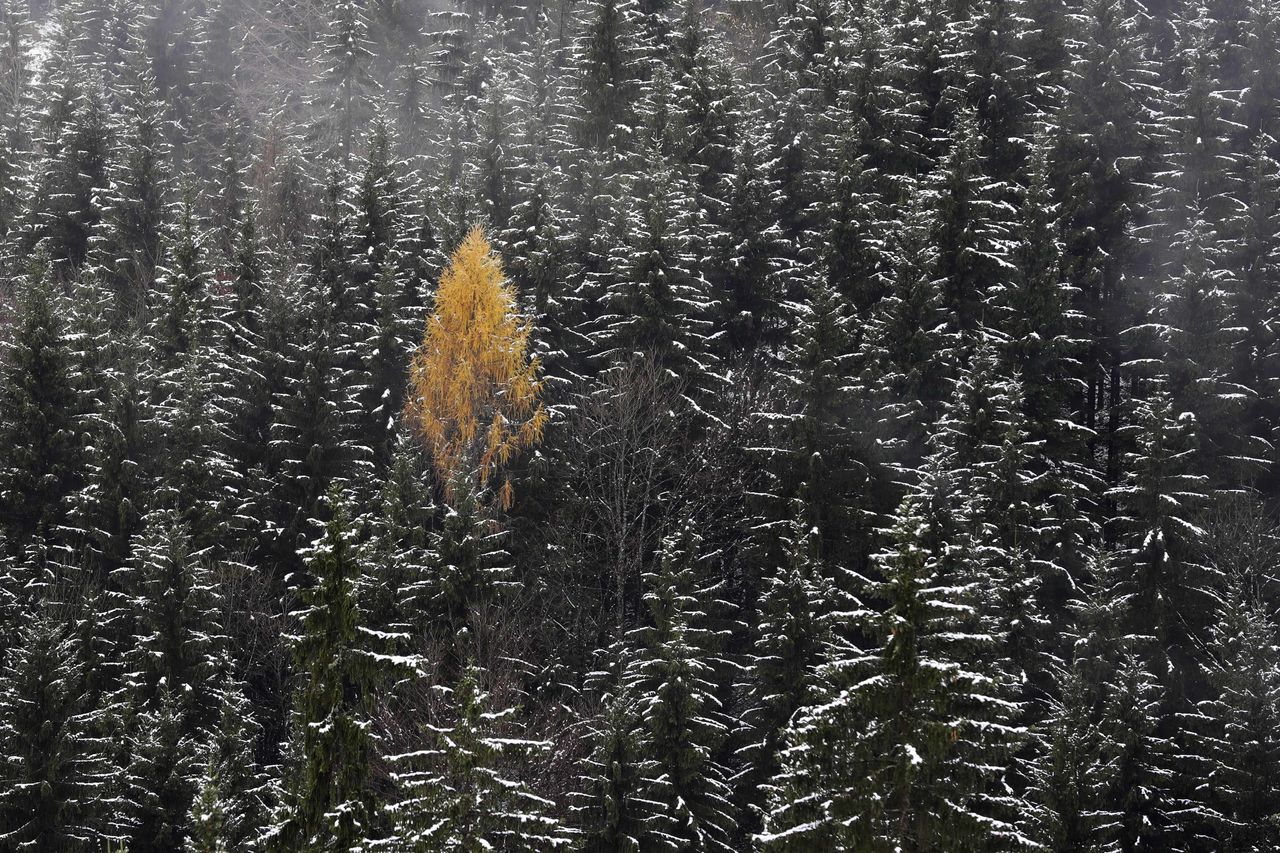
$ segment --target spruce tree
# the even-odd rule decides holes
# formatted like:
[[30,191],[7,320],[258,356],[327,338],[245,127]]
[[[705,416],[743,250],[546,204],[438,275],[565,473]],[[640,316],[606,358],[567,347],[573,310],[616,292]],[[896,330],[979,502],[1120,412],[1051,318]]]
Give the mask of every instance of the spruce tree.
[[947,325],[967,349],[971,345],[979,328],[989,323],[987,306],[993,290],[1007,281],[1008,205],[1000,196],[1001,185],[991,178],[982,154],[983,138],[974,115],[966,111],[956,117],[951,133],[950,148],[924,192],[933,210],[933,241],[937,247],[937,266],[934,274],[939,283]]
[[216,771],[211,765],[199,781],[199,792],[191,810],[191,832],[184,845],[184,853],[229,853],[224,834],[225,816],[220,798]]
[[1207,479],[1195,466],[1194,416],[1175,409],[1170,393],[1156,385],[1148,399],[1137,402],[1132,432],[1136,433],[1134,449],[1126,456],[1124,480],[1107,494],[1116,503],[1110,531],[1119,547],[1117,558],[1125,568],[1124,584],[1134,603],[1130,610],[1133,631],[1155,637],[1154,653],[1159,657],[1168,656],[1169,669],[1164,661],[1151,664],[1155,672],[1165,675],[1168,688],[1175,694],[1185,690],[1196,669],[1193,647],[1203,640],[1206,622],[1218,593],[1219,573],[1203,561],[1197,546],[1204,534],[1193,515],[1206,499]]
[[477,638],[475,632],[490,620],[484,614],[520,585],[514,579],[509,556],[503,547],[505,532],[498,520],[485,510],[478,495],[464,483],[457,483],[452,498],[445,501],[443,522],[429,537],[423,561],[417,568],[418,574],[403,588],[401,605],[416,633],[430,632],[440,637],[450,649],[446,669],[455,672],[474,651],[467,645]]
[[1280,679],[1275,641],[1260,607],[1246,596],[1246,578],[1233,578],[1218,610],[1210,642],[1208,679],[1214,696],[1201,702],[1198,709],[1205,726],[1194,752],[1205,761],[1206,772],[1199,776],[1198,799],[1213,813],[1214,837],[1222,850],[1248,851],[1265,849],[1280,842],[1274,816],[1280,812],[1280,781],[1275,772],[1280,741],[1280,721],[1276,713]]
[[743,714],[742,725],[750,741],[738,753],[746,766],[734,782],[751,811],[742,817],[758,830],[764,807],[767,784],[779,771],[785,731],[796,711],[810,704],[815,697],[816,672],[835,638],[833,623],[840,602],[816,555],[816,529],[809,526],[805,511],[800,507],[792,527],[786,562],[766,579],[755,624],[757,631],[748,671],[749,704]]
[[733,828],[734,814],[727,770],[717,755],[728,731],[716,683],[720,637],[710,622],[710,611],[718,602],[716,587],[699,577],[701,540],[686,521],[679,532],[666,540],[658,569],[646,575],[644,602],[649,611],[650,624],[635,630],[643,645],[625,674],[627,688],[637,697],[644,731],[639,754],[652,764],[652,784],[643,795],[654,802],[660,833],[674,849],[731,851],[729,836]]
[[1033,734],[1033,738],[1043,743],[1026,796],[1033,808],[1027,810],[1024,822],[1031,838],[1050,851],[1067,851],[1089,849],[1098,843],[1101,828],[1107,825],[1113,815],[1102,807],[1100,780],[1103,770],[1100,760],[1103,738],[1092,721],[1092,708],[1088,702],[1079,672],[1073,668],[1061,680],[1061,699],[1055,700],[1044,722]]
[[738,354],[748,354],[759,345],[774,345],[782,338],[784,326],[783,309],[773,273],[775,258],[781,251],[780,236],[773,214],[773,189],[757,150],[760,128],[748,127],[743,129],[739,143],[735,149],[733,171],[726,179],[724,209],[721,214],[719,242],[708,273],[718,305],[715,333],[721,342],[721,349],[731,358]]
[[118,842],[104,817],[122,807],[109,772],[107,749],[93,722],[99,711],[86,691],[86,674],[78,638],[52,603],[35,605],[30,622],[21,630],[17,643],[7,650],[0,676],[6,700],[0,708],[0,742],[3,758],[0,762],[0,835],[7,849],[59,850],[77,853],[101,849],[103,845]]
[[71,354],[64,318],[65,305],[48,270],[38,260],[29,275],[19,282],[19,309],[12,335],[6,342],[0,398],[3,402],[0,428],[3,432],[0,454],[0,514],[10,547],[23,548],[34,536],[46,534],[61,521],[61,501],[75,482],[80,456],[74,420],[76,401]]
[[1144,224],[1146,190],[1154,165],[1156,129],[1150,121],[1152,93],[1151,68],[1143,53],[1144,39],[1137,26],[1141,9],[1127,0],[1089,0],[1074,18],[1073,56],[1066,84],[1070,94],[1062,111],[1054,164],[1054,186],[1063,203],[1064,274],[1075,295],[1075,306],[1082,316],[1086,341],[1080,360],[1071,407],[1082,412],[1083,425],[1095,432],[1089,451],[1096,457],[1101,449],[1103,475],[1110,486],[1120,475],[1121,442],[1118,436],[1122,403],[1122,365],[1129,360],[1128,345],[1121,333],[1134,325],[1136,303],[1130,265],[1137,250],[1134,229]]
[[645,797],[653,785],[653,763],[642,756],[641,747],[643,736],[637,700],[624,684],[604,692],[598,716],[591,722],[588,737],[592,752],[584,759],[570,799],[570,811],[582,840],[582,849],[591,853],[614,853],[664,846],[661,804]]
[[547,749],[548,744],[510,735],[516,708],[492,709],[489,694],[480,687],[481,669],[469,665],[456,686],[449,690],[453,710],[448,724],[432,728],[432,747],[395,759],[404,768],[394,775],[404,794],[391,809],[401,850],[412,851],[475,851],[494,850],[550,851],[569,848],[570,838],[550,811],[552,804],[533,793],[526,782],[510,774],[529,767]]
[[127,771],[127,796],[130,801],[133,823],[128,849],[153,853],[181,849],[185,842],[190,810],[198,792],[199,769],[197,740],[186,724],[185,700],[176,688],[162,683],[158,694],[149,707],[140,710],[132,719],[129,763]]
[[357,600],[364,560],[357,530],[344,501],[334,498],[323,535],[304,553],[308,578],[300,592],[302,608],[296,615],[298,630],[291,638],[300,681],[291,724],[292,745],[283,772],[279,804],[266,837],[267,851],[350,850],[376,837],[379,823],[378,806],[369,780],[377,750],[371,719],[385,667],[386,636],[366,626]]
[[351,420],[355,410],[349,401],[355,389],[348,382],[342,363],[341,337],[333,315],[334,308],[318,286],[303,286],[291,295],[302,303],[289,308],[297,312],[286,339],[279,343],[283,357],[277,384],[273,381],[270,420],[268,427],[270,453],[265,465],[269,491],[266,497],[272,524],[267,530],[269,546],[285,566],[297,566],[296,551],[312,537],[313,519],[322,518],[322,500],[331,485],[350,480],[356,473],[355,466],[366,454],[353,440]]
[[331,11],[328,29],[321,44],[322,60],[325,64],[321,80],[332,93],[328,107],[330,136],[325,142],[334,146],[342,159],[351,158],[355,152],[356,133],[368,114],[368,101],[376,86],[369,70],[371,52],[368,37],[368,22],[363,4],[349,0],[335,4]]
[[639,65],[639,48],[635,41],[637,9],[635,3],[628,0],[599,0],[588,9],[582,19],[586,23],[574,49],[574,65],[578,78],[580,113],[577,118],[579,144],[585,148],[600,148],[619,143],[622,132],[618,129],[629,127],[632,117],[637,79],[643,72]]
[[1231,327],[1237,331],[1232,335],[1230,362],[1227,374],[1228,381],[1251,391],[1243,406],[1247,434],[1270,443],[1278,416],[1273,401],[1276,391],[1274,382],[1278,343],[1276,320],[1278,307],[1272,293],[1264,284],[1275,276],[1280,255],[1280,184],[1276,178],[1275,162],[1267,152],[1269,138],[1261,136],[1254,140],[1248,154],[1237,162],[1238,211],[1224,231],[1232,237],[1227,258],[1219,263],[1233,273],[1224,283],[1228,285],[1227,306]]
[[966,99],[976,112],[974,116],[983,144],[980,152],[986,171],[998,182],[1013,182],[1019,175],[1026,156],[1028,121],[1032,108],[1030,94],[1033,79],[1029,73],[1027,60],[1021,53],[1024,48],[1024,31],[1028,23],[1022,4],[1014,0],[984,0],[971,10],[967,21],[960,23],[962,49],[965,63],[963,87]]
[[1102,849],[1131,850],[1146,847],[1176,851],[1188,849],[1192,839],[1186,831],[1184,804],[1177,798],[1173,745],[1167,734],[1165,695],[1158,679],[1136,654],[1125,651],[1106,681],[1100,728],[1103,735],[1094,782],[1101,811],[1107,812],[1107,821],[1093,836]]
[[868,365],[880,403],[879,418],[887,421],[881,428],[890,445],[898,445],[894,456],[912,465],[922,454],[927,422],[936,417],[946,390],[946,378],[952,374],[955,357],[955,341],[944,325],[942,293],[936,276],[937,252],[930,235],[930,216],[918,189],[900,221],[892,224],[890,243],[892,261],[888,291],[875,310],[861,357]]
[[227,669],[231,663],[225,656],[220,663],[224,671],[218,691],[220,709],[215,722],[209,727],[203,769],[198,782],[198,793],[192,807],[187,847],[188,853],[229,853],[233,850],[256,850],[265,826],[267,811],[265,800],[267,781],[255,758],[255,742],[261,733],[241,685]]
[[692,395],[712,390],[715,380],[713,354],[707,342],[711,305],[709,289],[690,241],[697,223],[688,188],[655,148],[647,151],[648,167],[631,191],[634,201],[623,207],[621,232],[629,235],[626,243],[614,249],[606,299],[606,314],[600,318],[599,342],[602,356],[611,361],[625,361],[642,354],[651,354],[665,369],[688,384]]
[[106,574],[122,565],[127,557],[132,536],[142,527],[142,519],[151,503],[156,475],[155,452],[159,437],[159,426],[146,377],[140,375],[137,353],[142,346],[137,336],[120,340],[120,358],[93,389],[95,399],[84,420],[85,443],[90,449],[84,464],[85,484],[69,499],[68,526],[74,533],[70,540],[88,569]]
[[372,520],[370,568],[361,600],[373,625],[394,626],[399,630],[424,629],[433,611],[429,605],[431,590],[424,572],[430,564],[429,533],[437,509],[432,492],[422,487],[428,475],[429,463],[417,442],[402,428],[397,432],[391,457],[377,499],[378,511]]
[[107,198],[101,226],[93,238],[94,258],[102,266],[116,298],[120,325],[131,322],[145,306],[164,252],[164,225],[170,200],[167,164],[170,151],[165,137],[164,106],[159,98],[154,77],[149,68],[140,68],[129,90],[119,132],[113,135],[118,141],[119,150],[115,152],[108,172],[111,190]]
[[195,548],[189,526],[172,510],[154,510],[143,519],[144,528],[135,538],[127,572],[132,576],[137,640],[129,655],[135,699],[145,702],[162,690],[174,691],[175,710],[184,716],[180,722],[182,733],[190,736],[197,727],[211,723],[216,705],[214,678],[226,639],[220,622],[220,597],[206,553]]
[[67,94],[70,100],[69,113],[50,128],[28,214],[30,222],[24,229],[19,242],[22,252],[29,252],[41,242],[53,263],[78,268],[88,256],[91,238],[103,216],[101,200],[97,190],[105,185],[109,161],[109,122],[103,92],[92,86],[82,89],[72,85]]
[[1062,425],[1072,393],[1070,388],[1071,360],[1079,344],[1077,327],[1080,318],[1072,311],[1071,296],[1062,277],[1062,244],[1057,221],[1059,209],[1052,196],[1049,180],[1048,129],[1041,128],[1029,157],[1029,178],[1011,233],[1012,245],[1008,260],[1014,267],[1009,281],[992,295],[996,316],[993,325],[1005,337],[999,348],[1004,358],[1017,373],[1023,385],[1025,411],[1033,438],[1046,441],[1056,450],[1069,448],[1072,439]]
[[859,610],[859,622],[874,645],[865,653],[834,657],[819,669],[818,699],[791,722],[780,772],[771,789],[771,809],[760,842],[769,850],[845,849],[888,850],[905,848],[949,850],[1016,849],[1028,843],[1015,822],[1018,804],[999,776],[1021,736],[1011,720],[1018,706],[1008,698],[1008,685],[999,671],[982,666],[983,650],[1000,639],[985,632],[974,606],[974,586],[947,569],[941,554],[926,547],[934,533],[913,498],[899,512],[892,547],[877,556],[878,581],[867,581],[866,596],[883,610]]
[[18,2],[8,2],[0,10],[0,89],[4,93],[0,100],[0,234],[7,237],[20,220],[22,213],[23,182],[26,176],[26,161],[30,152],[34,110],[33,69],[26,47],[32,29],[32,22],[26,10]]

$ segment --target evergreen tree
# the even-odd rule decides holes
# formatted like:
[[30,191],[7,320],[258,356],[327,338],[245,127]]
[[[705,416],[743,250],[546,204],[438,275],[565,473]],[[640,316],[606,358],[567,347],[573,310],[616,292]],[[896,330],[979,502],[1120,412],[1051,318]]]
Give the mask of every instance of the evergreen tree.
[[1014,268],[1007,284],[994,288],[993,301],[997,313],[994,325],[1005,337],[1000,347],[1005,359],[1021,378],[1029,430],[1036,439],[1047,441],[1054,450],[1066,450],[1072,440],[1061,426],[1072,394],[1069,384],[1072,358],[1079,344],[1075,336],[1079,318],[1071,309],[1071,296],[1062,277],[1062,245],[1057,224],[1058,209],[1050,190],[1048,141],[1043,128],[1030,154],[1030,176],[1011,235],[1013,243],[1008,259]]
[[409,851],[555,850],[568,848],[570,839],[550,812],[551,803],[535,795],[519,777],[511,778],[509,767],[517,771],[548,749],[546,743],[504,735],[517,708],[492,710],[488,694],[479,687],[480,670],[472,664],[450,692],[454,711],[449,725],[433,728],[432,748],[400,757],[405,769],[395,775],[405,794],[392,808],[401,849]]
[[301,590],[302,609],[296,615],[300,633],[291,638],[301,679],[291,727],[293,742],[283,778],[280,804],[266,839],[267,851],[350,850],[375,837],[378,826],[378,810],[369,779],[377,749],[371,724],[377,688],[385,668],[382,635],[364,624],[357,600],[363,559],[354,524],[344,502],[336,501],[323,535],[305,554],[309,582]]
[[374,298],[373,319],[366,339],[360,342],[361,373],[368,378],[360,395],[360,408],[365,414],[361,439],[361,444],[370,448],[376,470],[384,470],[390,460],[395,440],[398,415],[403,409],[408,365],[413,348],[417,325],[416,318],[408,317],[402,299],[405,281],[391,258],[382,263],[374,283]]
[[178,722],[183,734],[192,735],[199,726],[212,722],[216,698],[213,681],[225,638],[219,617],[220,601],[206,554],[194,549],[190,529],[173,510],[156,510],[145,516],[143,530],[136,536],[127,571],[136,585],[134,606],[138,634],[136,647],[130,651],[135,698],[145,703],[162,691],[173,691],[174,712],[184,715]]
[[134,826],[127,848],[151,853],[181,849],[186,839],[189,813],[196,796],[199,776],[197,740],[185,724],[184,699],[173,687],[163,683],[152,706],[139,712],[133,720],[127,794],[130,800]]
[[837,605],[835,593],[816,558],[816,530],[809,527],[802,507],[793,526],[788,558],[766,582],[755,622],[757,634],[749,669],[750,704],[743,716],[743,727],[749,732],[750,742],[739,751],[747,767],[735,782],[751,809],[752,823],[763,811],[766,785],[778,773],[785,731],[796,711],[813,702],[816,670],[835,638],[832,624]]
[[159,417],[165,440],[166,455],[174,467],[161,473],[166,485],[157,493],[158,500],[176,507],[190,526],[197,550],[226,543],[232,527],[232,506],[230,497],[239,491],[239,479],[226,453],[230,442],[223,425],[227,423],[225,382],[221,381],[222,365],[214,361],[215,353],[202,347],[186,357],[177,375],[169,377],[163,384],[171,389],[170,396],[159,406]]
[[1139,7],[1124,0],[1089,0],[1074,19],[1073,54],[1066,86],[1071,94],[1063,108],[1055,162],[1055,188],[1063,202],[1064,273],[1083,319],[1086,341],[1075,383],[1078,390],[1070,406],[1082,414],[1082,424],[1095,433],[1089,450],[1096,459],[1100,446],[1106,483],[1114,484],[1119,476],[1121,447],[1118,435],[1122,402],[1122,364],[1130,360],[1121,333],[1132,326],[1136,306],[1130,265],[1137,249],[1133,230],[1144,223],[1146,189],[1154,166],[1156,128],[1151,125],[1151,69],[1143,54],[1144,40],[1138,28]]
[[1028,809],[1024,825],[1028,825],[1029,835],[1047,850],[1064,851],[1087,849],[1097,845],[1102,829],[1113,815],[1101,806],[1101,735],[1091,721],[1091,712],[1079,672],[1073,669],[1062,679],[1062,699],[1055,701],[1041,728],[1033,736],[1044,742],[1026,797],[1035,807]]
[[1184,817],[1174,784],[1173,746],[1166,734],[1163,691],[1156,676],[1133,653],[1124,653],[1105,686],[1105,703],[1102,710],[1102,740],[1095,783],[1098,787],[1100,807],[1107,813],[1107,824],[1099,828],[1094,837],[1103,850],[1131,850],[1145,847],[1171,850],[1186,850],[1191,840],[1185,832]]
[[108,745],[99,738],[93,719],[100,712],[86,693],[86,674],[77,637],[51,604],[37,605],[31,620],[21,631],[17,643],[7,650],[0,680],[7,698],[0,712],[0,730],[2,789],[0,796],[0,836],[6,849],[64,850],[73,853],[95,850],[115,840],[104,817],[121,807],[107,764]]
[[0,126],[3,130],[0,140],[0,235],[6,236],[19,224],[22,213],[22,198],[28,157],[30,153],[34,106],[32,79],[33,68],[26,47],[33,27],[27,11],[18,2],[8,2],[0,10],[0,93]]
[[964,86],[967,101],[975,111],[974,116],[983,146],[980,152],[987,172],[998,182],[1011,182],[1017,178],[1026,155],[1027,124],[1031,108],[1031,79],[1026,58],[1021,53],[1024,48],[1024,30],[1029,22],[1018,0],[985,0],[970,11],[968,19],[959,25],[966,66]]
[[137,72],[137,81],[130,88],[124,110],[121,132],[113,135],[120,141],[108,170],[110,190],[101,226],[93,238],[94,258],[104,269],[116,297],[120,324],[134,321],[146,304],[164,252],[163,227],[167,213],[169,182],[166,165],[169,155],[163,111],[152,72],[145,67]]
[[1273,410],[1275,363],[1277,352],[1277,304],[1265,283],[1274,279],[1280,254],[1280,187],[1275,178],[1274,162],[1267,152],[1267,137],[1259,137],[1254,142],[1248,157],[1240,163],[1238,211],[1227,231],[1235,237],[1227,258],[1217,264],[1232,274],[1224,284],[1234,285],[1226,296],[1231,328],[1239,330],[1234,335],[1227,377],[1230,382],[1250,390],[1243,413],[1248,422],[1247,433],[1265,444],[1272,444],[1277,415]]
[[895,224],[891,241],[892,263],[888,292],[877,307],[862,354],[875,385],[874,390],[881,399],[880,417],[889,421],[883,427],[883,433],[902,448],[896,455],[912,464],[922,454],[926,424],[936,416],[945,391],[945,380],[951,373],[954,360],[954,337],[945,330],[941,290],[935,274],[937,252],[930,236],[929,217],[918,194],[901,221]]
[[722,341],[721,348],[729,355],[750,353],[756,346],[775,344],[783,335],[783,310],[773,274],[774,259],[781,251],[778,229],[773,219],[773,189],[756,150],[759,129],[745,128],[734,154],[734,170],[726,179],[725,200],[720,225],[722,232],[708,275],[714,289],[719,317],[714,332]]
[[[258,767],[254,753],[255,742],[260,733],[240,684],[227,672],[218,691],[220,708],[215,724],[209,728],[210,735],[203,773],[200,777],[197,798],[192,808],[187,848],[190,853],[228,853],[232,850],[256,850],[266,819],[265,790],[267,786],[265,775]],[[230,662],[224,657],[221,665],[225,670]]]
[[475,650],[467,645],[479,639],[474,632],[481,630],[489,608],[519,586],[514,580],[509,556],[502,546],[505,533],[497,520],[485,512],[478,495],[470,491],[465,483],[455,485],[453,498],[446,501],[443,521],[439,529],[430,535],[424,560],[418,575],[403,590],[402,605],[417,633],[428,631],[439,636],[450,650],[445,670],[456,671]]
[[217,777],[214,768],[210,767],[200,779],[197,800],[192,806],[191,817],[192,826],[191,833],[185,842],[184,853],[225,853],[229,850],[224,835],[225,816],[219,794]]
[[1008,261],[1005,248],[1008,242],[1007,205],[999,196],[1000,185],[989,177],[981,152],[983,141],[974,116],[966,112],[957,116],[952,132],[951,145],[936,174],[924,191],[934,210],[933,239],[938,251],[935,275],[939,283],[947,324],[966,348],[972,345],[977,329],[987,324],[987,305],[991,299],[991,291],[1007,281]]
[[732,850],[729,842],[734,816],[727,771],[716,755],[725,738],[727,726],[716,686],[716,654],[720,640],[715,629],[708,626],[710,608],[717,604],[717,589],[697,576],[701,542],[687,523],[676,536],[667,538],[658,570],[646,575],[644,600],[652,623],[635,632],[644,644],[626,673],[626,685],[638,698],[644,733],[639,753],[652,764],[653,783],[644,796],[656,803],[661,836],[676,850]]
[[830,659],[819,669],[819,699],[792,721],[762,840],[766,849],[948,849],[1015,849],[1028,843],[1014,822],[1018,802],[1002,784],[999,773],[1020,738],[1010,719],[1018,707],[1007,698],[1007,684],[998,670],[983,672],[981,650],[1000,639],[985,633],[974,607],[972,585],[945,572],[941,555],[925,548],[933,533],[915,501],[908,501],[898,515],[894,546],[876,557],[883,581],[867,582],[866,593],[885,609],[857,614],[874,645],[868,652]]
[[368,101],[376,85],[369,71],[369,65],[372,54],[368,36],[369,25],[363,4],[349,0],[335,4],[331,11],[328,30],[321,44],[322,60],[325,64],[322,81],[332,92],[332,100],[328,108],[331,126],[331,142],[344,160],[354,155],[355,134],[368,114]]
[[10,547],[23,548],[34,536],[46,534],[62,519],[61,501],[75,482],[80,453],[74,422],[76,398],[70,348],[64,324],[64,304],[48,271],[39,263],[20,284],[19,309],[12,337],[6,341],[0,397],[4,401],[0,424],[4,436],[0,444],[0,515]]
[[1194,416],[1176,411],[1169,393],[1157,385],[1148,399],[1138,402],[1134,416],[1135,447],[1125,459],[1125,479],[1107,495],[1117,505],[1111,531],[1119,547],[1117,558],[1125,568],[1126,595],[1133,599],[1130,615],[1134,632],[1155,636],[1155,655],[1168,655],[1172,668],[1166,671],[1164,661],[1153,665],[1154,671],[1167,676],[1167,686],[1175,693],[1183,691],[1196,666],[1192,646],[1201,641],[1220,580],[1216,571],[1200,559],[1197,546],[1204,534],[1193,513],[1206,500],[1206,476],[1195,472]]
[[1201,778],[1196,794],[1214,814],[1215,836],[1219,849],[1237,851],[1261,850],[1278,843],[1274,816],[1280,812],[1280,781],[1275,777],[1276,753],[1280,748],[1280,722],[1276,716],[1280,676],[1273,634],[1259,607],[1244,596],[1244,578],[1234,578],[1218,611],[1212,636],[1208,678],[1215,696],[1202,702],[1199,709],[1207,729],[1195,751],[1206,763],[1208,770]]
[[27,211],[30,221],[23,229],[20,244],[22,252],[30,252],[38,243],[43,245],[52,261],[77,268],[86,260],[91,238],[102,217],[102,205],[97,190],[105,185],[109,161],[110,125],[102,93],[93,87],[83,91],[72,84],[67,94],[70,102],[69,114],[58,118],[48,130],[43,160],[39,166],[35,190]]
[[157,351],[157,366],[162,374],[175,368],[182,356],[190,355],[203,345],[212,342],[215,317],[205,245],[196,220],[192,195],[187,192],[176,227],[167,242],[163,266],[157,270],[160,276],[156,290],[160,293],[148,332]]
[[90,389],[96,398],[85,419],[85,446],[91,448],[84,466],[85,483],[70,499],[68,527],[75,531],[72,540],[88,567],[106,574],[125,563],[132,536],[141,529],[142,519],[151,502],[154,486],[157,422],[147,382],[142,378],[136,354],[141,342],[135,337],[120,341],[121,359]]
[[580,112],[577,118],[579,145],[588,148],[601,148],[616,143],[622,132],[618,129],[630,127],[638,78],[644,73],[640,67],[639,48],[635,41],[637,9],[634,3],[627,0],[600,0],[582,15],[586,23],[575,47],[574,63],[578,79]]
[[[1280,91],[1280,79],[1277,75],[1277,44],[1275,36],[1280,22],[1280,11],[1271,0],[1257,0],[1249,4],[1246,35],[1243,46],[1246,57],[1242,63],[1242,70],[1250,82],[1241,94],[1240,103],[1235,113],[1238,137],[1247,143],[1260,136],[1274,139],[1277,129],[1276,125],[1275,94]],[[1243,150],[1243,146],[1238,146],[1237,151]]]
[[281,344],[283,355],[278,385],[274,389],[268,431],[271,452],[265,466],[270,492],[266,497],[272,514],[269,546],[285,565],[297,566],[296,551],[310,538],[314,519],[322,517],[321,501],[331,485],[353,478],[356,463],[365,455],[352,439],[351,419],[355,408],[348,402],[353,392],[341,363],[340,341],[326,294],[313,285],[291,294],[303,304],[291,307],[299,313]]
[[644,795],[653,787],[653,764],[642,756],[641,743],[643,736],[636,698],[622,685],[605,694],[601,700],[601,709],[588,734],[592,753],[585,759],[572,796],[570,809],[582,838],[582,848],[591,853],[613,853],[666,846],[666,839],[661,832],[661,805]]
[[428,616],[433,613],[430,581],[423,577],[424,569],[430,565],[429,528],[436,511],[432,493],[421,487],[428,475],[429,464],[417,442],[402,428],[397,433],[393,451],[379,495],[378,512],[373,520],[371,566],[362,600],[372,624],[422,631],[428,621]]
[[649,150],[649,167],[630,193],[635,202],[625,207],[619,232],[629,235],[627,242],[617,247],[611,259],[606,313],[601,319],[600,343],[603,357],[622,362],[641,354],[650,354],[669,372],[689,384],[691,393],[711,390],[714,383],[713,355],[707,339],[711,308],[707,284],[690,243],[696,223],[689,192],[656,150]]

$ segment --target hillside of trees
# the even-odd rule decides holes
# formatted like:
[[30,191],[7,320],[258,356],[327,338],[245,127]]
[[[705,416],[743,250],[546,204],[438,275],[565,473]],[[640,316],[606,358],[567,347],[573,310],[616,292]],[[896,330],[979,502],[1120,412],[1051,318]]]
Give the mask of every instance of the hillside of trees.
[[0,0],[0,853],[825,853],[1269,853],[1280,845],[1280,0],[660,0],[56,0]]

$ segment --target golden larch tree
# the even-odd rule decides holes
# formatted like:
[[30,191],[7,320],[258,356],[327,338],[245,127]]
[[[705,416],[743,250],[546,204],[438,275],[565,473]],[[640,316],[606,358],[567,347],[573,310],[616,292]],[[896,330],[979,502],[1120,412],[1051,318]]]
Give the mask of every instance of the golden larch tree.
[[[528,355],[529,326],[518,311],[515,295],[482,228],[476,225],[458,247],[440,280],[433,311],[426,323],[423,340],[411,360],[406,417],[431,450],[436,473],[450,495],[462,477],[482,486],[515,454],[539,442],[548,417],[540,399],[539,363]],[[511,504],[511,485],[508,479],[498,493],[504,509]]]

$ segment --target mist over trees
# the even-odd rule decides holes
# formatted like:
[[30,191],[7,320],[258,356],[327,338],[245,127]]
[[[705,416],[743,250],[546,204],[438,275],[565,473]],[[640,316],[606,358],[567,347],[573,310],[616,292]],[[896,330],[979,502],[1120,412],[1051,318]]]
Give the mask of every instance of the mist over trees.
[[0,852],[269,853],[456,851],[655,853],[1272,852],[1280,842],[1280,2],[1265,0],[621,0],[336,0],[0,0]]

